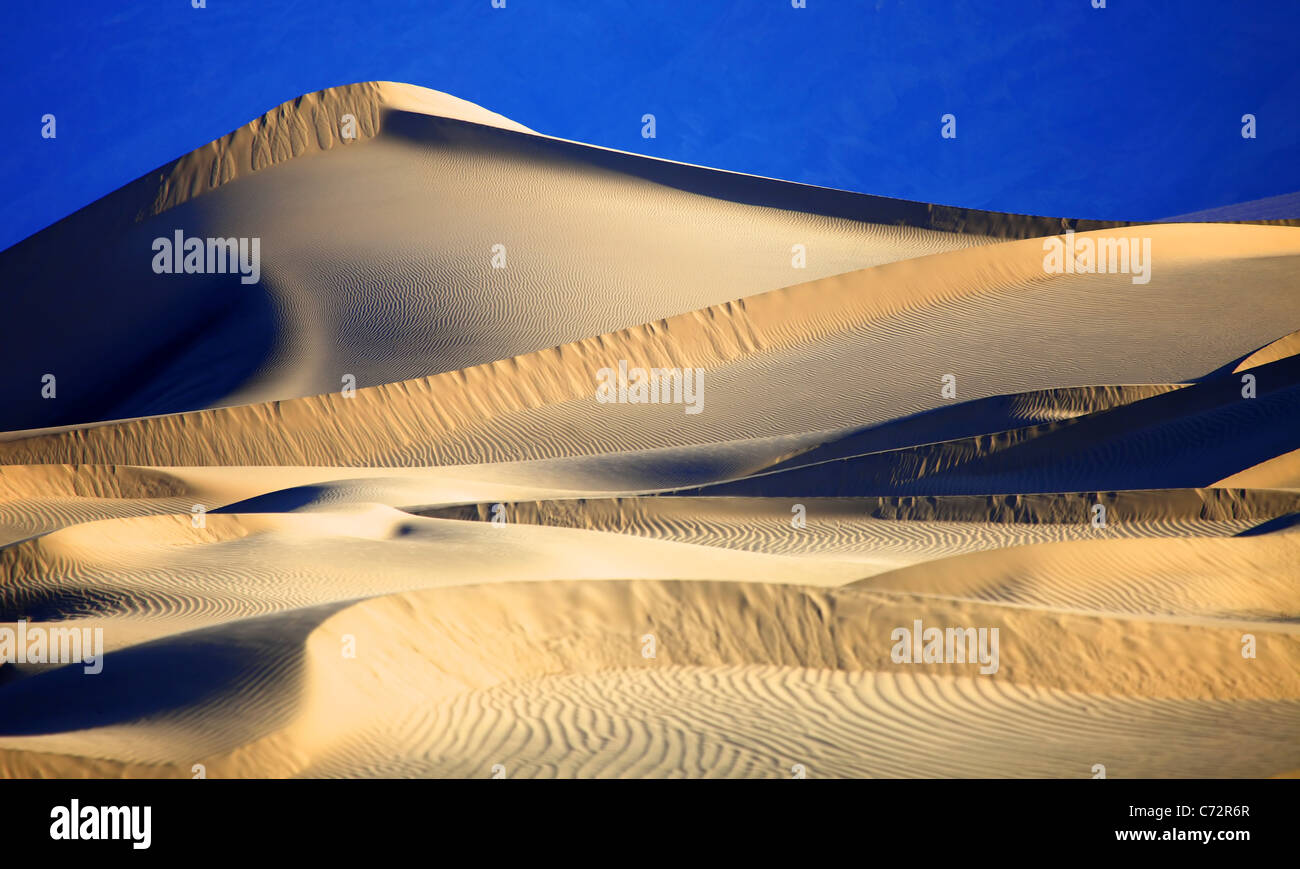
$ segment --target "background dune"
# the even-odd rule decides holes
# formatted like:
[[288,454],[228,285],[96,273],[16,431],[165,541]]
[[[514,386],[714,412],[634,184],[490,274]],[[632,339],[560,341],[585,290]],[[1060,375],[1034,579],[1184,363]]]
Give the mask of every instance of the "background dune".
[[[0,407],[0,428],[11,430],[303,396],[339,390],[345,373],[363,387],[491,362],[817,277],[986,241],[982,235],[940,230],[925,209],[900,212],[891,200],[842,193],[822,208],[815,194],[783,197],[806,210],[761,205],[763,187],[788,185],[656,161],[538,136],[491,113],[434,91],[373,82],[308,95],[159,170],[1,254],[0,270],[29,290],[13,302],[1,345],[15,376]],[[152,241],[180,230],[188,237],[260,238],[261,282],[249,287],[231,275],[154,275]],[[26,386],[50,372],[62,375],[60,402],[46,402]],[[341,139],[342,118],[355,117],[357,139]],[[805,246],[807,268],[793,268],[793,245]],[[75,322],[60,314],[75,307]],[[58,252],[85,249],[69,259]]]

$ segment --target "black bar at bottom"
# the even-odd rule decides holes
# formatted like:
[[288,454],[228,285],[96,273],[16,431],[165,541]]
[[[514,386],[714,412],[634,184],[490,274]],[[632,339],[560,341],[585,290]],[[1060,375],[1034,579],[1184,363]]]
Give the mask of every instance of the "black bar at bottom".
[[[737,782],[419,781],[105,781],[0,781],[0,836],[10,854],[33,849],[52,855],[115,855],[127,859],[157,856],[339,855],[340,850],[421,848],[482,847],[499,856],[516,848],[530,853],[567,852],[589,859],[627,860],[650,849],[723,856],[827,853],[824,849],[850,843],[866,857],[875,843],[931,847],[938,853],[955,848],[990,848],[998,854],[1073,854],[1079,852],[1201,848],[1213,855],[1231,855],[1241,849],[1294,843],[1296,792],[1291,782],[1223,780],[947,781],[910,780]],[[72,838],[73,809],[81,822]]]

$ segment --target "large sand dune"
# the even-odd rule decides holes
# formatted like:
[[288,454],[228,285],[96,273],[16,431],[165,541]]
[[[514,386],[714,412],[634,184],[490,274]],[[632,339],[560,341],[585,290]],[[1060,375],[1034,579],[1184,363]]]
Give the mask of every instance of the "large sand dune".
[[[102,629],[103,672],[49,659],[0,664],[0,774],[12,776],[350,776],[619,777],[1060,776],[1267,776],[1300,766],[1300,226],[1222,223],[1093,224],[899,202],[660,161],[546,137],[455,97],[392,83],[367,83],[306,95],[144,177],[0,255],[0,273],[13,288],[0,324],[0,652],[8,630]],[[186,236],[261,239],[258,281],[230,274],[154,274],[150,243],[179,229]],[[1045,269],[1045,239],[1064,233],[1102,248],[1136,239],[1150,242],[1149,276]],[[652,403],[600,401],[600,371],[628,367],[701,370],[694,398]],[[900,659],[896,632],[972,628],[971,640],[914,663]]]

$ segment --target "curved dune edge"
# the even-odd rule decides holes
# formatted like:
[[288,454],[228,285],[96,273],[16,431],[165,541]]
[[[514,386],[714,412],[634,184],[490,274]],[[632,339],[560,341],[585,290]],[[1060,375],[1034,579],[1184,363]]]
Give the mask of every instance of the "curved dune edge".
[[[1005,727],[1018,715],[1042,719],[1057,704],[1066,704],[1075,734],[1039,732],[1039,741],[1078,740],[1085,731],[1115,750],[1132,738],[1203,739],[1225,727],[1234,704],[1257,704],[1237,761],[1236,774],[1270,774],[1295,762],[1296,744],[1280,753],[1300,712],[1300,636],[1258,626],[1265,654],[1253,662],[1237,653],[1240,628],[1149,619],[1126,620],[878,590],[830,590],[735,582],[584,581],[466,586],[388,595],[347,606],[315,622],[297,656],[282,642],[270,673],[247,694],[273,696],[276,702],[243,726],[252,739],[238,748],[202,753],[222,721],[160,710],[146,727],[169,738],[152,744],[146,769],[140,739],[104,731],[88,744],[84,734],[0,738],[0,767],[15,775],[54,774],[80,766],[75,757],[51,749],[96,744],[100,768],[115,774],[188,775],[192,763],[205,763],[209,777],[298,774],[342,752],[353,773],[404,758],[431,774],[468,774],[511,740],[483,736],[480,727],[543,726],[576,755],[565,763],[612,764],[614,756],[577,732],[568,691],[556,683],[537,723],[486,720],[455,706],[495,692],[496,719],[524,709],[539,680],[619,679],[622,697],[652,688],[672,704],[681,702],[679,675],[692,669],[716,685],[708,716],[728,716],[759,683],[777,690],[790,669],[818,671],[804,682],[805,709],[843,708],[843,694],[866,673],[906,693],[961,685],[960,697],[947,697],[928,714],[891,722],[883,755],[906,756],[908,735],[920,736],[954,714]],[[998,626],[1001,635],[999,672],[981,677],[962,664],[911,667],[891,662],[889,632],[917,618],[928,624]],[[214,640],[242,635],[244,644],[283,630],[273,618],[213,629]],[[1154,761],[1164,775],[1185,775],[1210,761],[1184,753]],[[776,718],[767,726],[772,737],[797,745],[810,730]],[[715,769],[683,756],[679,773],[747,774],[719,760]],[[1002,758],[1002,775],[1042,774],[1034,760]],[[969,775],[986,761],[952,758],[938,775]],[[378,731],[388,738],[357,758],[356,737]],[[1116,703],[1127,706],[1128,728],[1105,733]],[[836,730],[868,725],[863,710],[837,718]],[[652,745],[670,736],[652,719],[642,719]],[[463,743],[455,756],[428,753],[449,740]],[[642,655],[646,633],[656,636],[655,658]],[[727,730],[743,743],[747,727],[740,721]],[[580,772],[563,764],[551,775]],[[355,659],[340,652],[351,641]],[[497,759],[519,764],[519,753]]]
[[750,474],[840,436],[841,432],[810,432],[794,436],[707,444],[696,446],[512,463],[424,468],[254,467],[220,466],[152,468],[106,465],[0,465],[0,547],[79,523],[138,515],[193,514],[197,512],[282,512],[317,509],[353,502],[380,503],[390,507],[429,506],[483,501],[510,502],[566,497],[603,497],[665,490],[700,482],[715,482]]
[[[398,82],[370,81],[322,89],[285,102],[236,130],[145,176],[143,188],[157,188],[148,207],[137,213],[137,219],[158,214],[232,181],[286,160],[352,143],[339,134],[344,114],[356,117],[356,142],[375,137],[382,129],[384,113],[394,111],[441,117],[532,135],[541,135],[519,123],[476,104],[430,88]],[[827,191],[847,199],[872,202],[888,222],[936,230],[1009,239],[1033,238],[1054,234],[1064,229],[1088,231],[1134,225],[1123,221],[1100,221],[1012,214],[836,191]],[[1223,221],[1271,225],[1300,225],[1300,219]],[[587,147],[664,163],[676,162],[574,142]],[[754,176],[743,176],[784,185],[807,187]],[[561,142],[572,141],[546,136]]]
[[[1090,525],[1094,503],[1107,506],[1108,529],[1130,523],[1243,521],[1257,523],[1300,511],[1300,494],[1290,491],[1215,486],[1201,489],[1189,489],[995,495],[916,496],[870,496],[835,498],[676,496],[671,493],[645,497],[590,498],[504,503],[513,522],[564,527],[596,527],[614,532],[660,515],[668,523],[695,515],[715,516],[728,511],[755,521],[757,511],[769,511],[788,522],[791,504],[796,500],[815,507],[806,510],[810,520],[821,514],[841,520],[853,517],[903,522],[918,521]],[[414,510],[420,514],[479,521],[488,520],[491,504],[480,503]]]
[[1283,489],[1300,489],[1300,448],[1273,458],[1267,461],[1243,470],[1219,481],[1213,485],[1227,488],[1244,487]]
[[194,501],[191,485],[165,471],[127,466],[105,465],[48,465],[0,465],[0,548],[53,530],[82,522],[116,517],[189,511]]
[[[296,158],[364,142],[379,134],[384,113],[397,111],[438,116],[485,126],[532,134],[526,127],[471,102],[432,89],[396,82],[372,81],[333,87],[311,92],[280,104],[240,127],[128,183],[63,219],[97,230],[139,222],[189,202],[233,181]],[[343,116],[350,114],[356,118],[356,140],[342,139]],[[26,243],[20,240],[11,250]]]
[[[1031,240],[949,252],[809,282],[535,353],[431,377],[358,390],[352,399],[338,394],[134,420],[46,435],[11,434],[0,446],[0,460],[7,464],[86,463],[161,465],[441,464],[531,458],[608,451],[611,444],[593,443],[575,430],[540,444],[528,421],[530,411],[564,405],[569,414],[582,410],[595,424],[612,406],[595,402],[595,372],[622,359],[645,366],[715,369],[751,359],[771,365],[792,365],[797,353],[868,323],[930,306],[977,298],[996,287],[1011,292],[1069,278],[1043,274],[1041,243]],[[1203,272],[1230,267],[1237,280],[1258,265],[1261,281],[1279,278],[1278,262],[1300,255],[1300,231],[1290,227],[1148,226],[1168,272],[1179,273],[1178,261]],[[703,424],[699,418],[674,414],[654,420],[661,428],[650,447],[720,439],[716,435],[689,434],[689,426]],[[1220,261],[1206,254],[1207,244],[1235,251]],[[474,434],[489,424],[497,435],[490,446]],[[462,438],[451,456],[438,447],[453,435]],[[753,437],[761,432],[727,430],[725,437]],[[638,435],[649,438],[656,428],[646,424]],[[941,404],[936,390],[929,407]],[[1061,385],[1042,381],[1035,388]]]
[[1296,602],[1292,567],[1300,556],[1300,533],[1281,532],[1249,537],[1078,540],[1037,544],[996,551],[964,554],[880,574],[854,583],[854,588],[905,589],[918,594],[1067,611],[1144,617],[1197,618],[1246,624],[1279,620],[1275,629],[1300,637],[1300,626],[1293,624],[1291,611]]
[[[815,278],[928,253],[990,242],[988,237],[911,227],[874,211],[874,199],[834,217],[817,211],[824,191],[793,185],[773,189],[749,178],[701,168],[677,178],[681,166],[447,117],[443,96],[383,83],[353,86],[303,98],[90,206],[0,254],[0,270],[28,290],[11,304],[12,335],[0,325],[0,362],[13,365],[16,383],[57,371],[61,379],[58,402],[18,390],[0,406],[0,429],[52,427],[309,396],[341,388],[345,373],[360,387],[401,381],[504,359]],[[245,239],[261,252],[234,277],[223,259],[193,273],[162,269],[153,247],[179,234],[192,240]],[[327,121],[355,112],[360,138],[341,148]],[[84,257],[64,257],[87,236],[102,240]],[[62,324],[67,309],[82,312],[78,322]]]
[[965,441],[980,444],[994,440],[1004,446],[1051,431],[1060,424],[1184,388],[1188,384],[1142,384],[1138,385],[1099,385],[1045,389],[990,397],[943,406],[828,439],[815,448],[801,452],[753,473],[772,474],[796,468],[883,452]]
[[[422,516],[488,522],[498,509],[514,523],[583,529],[755,552],[835,560],[861,560],[865,571],[875,574],[891,568],[969,552],[1069,540],[1231,537],[1300,510],[1297,493],[1256,490],[1207,489],[992,496],[813,498],[675,497],[671,496],[568,500],[451,506],[413,511]],[[1099,529],[1091,523],[1094,503],[1107,508],[1108,525]],[[796,514],[804,524],[795,527],[791,521]]]
[[348,501],[378,502],[395,507],[426,508],[479,502],[517,503],[558,498],[607,498],[714,484],[771,469],[874,449],[931,441],[946,434],[992,431],[1009,425],[1066,420],[1182,387],[1171,384],[1053,389],[964,403],[859,432],[812,432],[791,436],[513,463],[427,468],[196,467],[159,469],[109,465],[0,465],[0,547],[80,522],[137,515],[193,512],[195,508],[244,512],[299,510]]
[[[166,211],[235,180],[296,157],[362,142],[379,134],[385,111],[403,111],[438,116],[527,133],[533,132],[522,125],[472,103],[432,89],[392,82],[374,81],[335,87],[313,92],[284,103],[238,129],[195,150],[135,183],[157,188],[148,206],[137,213],[137,221]],[[355,139],[343,139],[342,126],[348,114],[355,119]]]
[[63,496],[85,498],[162,498],[183,495],[188,489],[183,482],[165,471],[128,466],[106,465],[9,465],[0,467],[0,501],[37,495],[49,497]]
[[[4,405],[6,430],[32,429],[316,395],[339,388],[347,374],[363,387],[473,367],[700,309],[811,278],[993,240],[991,236],[939,227],[933,219],[863,197],[858,208],[822,207],[827,191],[697,168],[678,178],[676,164],[575,145],[504,128],[490,117],[456,109],[453,98],[391,83],[365,83],[308,95],[140,180],[144,195],[125,188],[0,255],[0,267],[31,291],[14,305],[14,322],[49,323],[70,307],[105,325],[103,332],[80,326],[6,340],[19,383],[56,370],[63,379],[57,403],[20,388]],[[150,269],[152,242],[176,232],[195,238],[260,238],[263,257],[260,284],[251,288],[221,274],[157,275]],[[328,120],[348,113],[358,117],[360,147],[339,148]],[[905,318],[923,306],[959,308],[963,298],[920,295],[906,311],[884,309],[883,319]],[[1203,235],[1200,249],[1235,258],[1233,237],[1227,232]],[[89,235],[105,240],[84,258],[65,262],[60,253]],[[511,272],[503,272],[492,258],[498,245],[511,250]],[[811,256],[797,272],[789,254],[797,247]],[[123,348],[107,337],[120,331],[138,337]],[[530,209],[512,194],[517,187],[533,192]],[[1242,353],[1264,342],[1252,329],[1252,346],[1226,342]],[[986,290],[1013,290],[995,275]],[[1175,252],[1174,268],[1193,267],[1184,254]],[[1059,222],[1034,230],[1035,236],[1063,229]],[[1255,262],[1240,280],[1260,281]],[[573,295],[569,311],[553,295]]]
[[[129,517],[78,524],[0,549],[0,620],[14,622],[24,617],[45,622],[79,618],[105,626],[105,643],[114,648],[191,629],[384,594],[493,581],[542,582],[558,579],[674,579],[679,577],[817,586],[841,585],[870,573],[860,562],[804,559],[573,529],[427,519],[376,504],[351,504],[313,513],[224,514],[205,516],[203,528],[195,528],[189,515]],[[883,560],[879,570],[894,566]]]
[[[5,686],[7,699],[23,703],[23,715],[0,713],[0,768],[12,775],[84,775],[87,769],[111,776],[190,777],[194,763],[214,754],[228,759],[254,758],[262,776],[286,775],[293,768],[284,764],[297,750],[278,736],[294,722],[302,687],[305,641],[338,606],[300,610],[171,634],[108,651],[102,673],[84,676],[76,665],[47,670]],[[174,678],[178,670],[186,673],[184,681]]]
[[[511,775],[593,775],[630,774],[755,775],[759,770],[669,749],[663,768],[646,771],[663,740],[692,739],[693,726],[663,722],[681,715],[734,745],[748,743],[744,696],[759,696],[755,709],[774,701],[774,713],[754,713],[768,739],[797,748],[812,733],[833,744],[865,726],[875,732],[871,767],[892,754],[894,774],[919,774],[904,742],[952,739],[952,718],[1009,720],[993,710],[1006,695],[1035,695],[1018,714],[1043,715],[1052,704],[1040,692],[1067,691],[1076,705],[1067,718],[1079,733],[1100,729],[1101,696],[1135,699],[1129,714],[1161,700],[1210,700],[1230,681],[1235,702],[1259,702],[1267,736],[1247,751],[1270,772],[1276,770],[1288,717],[1294,722],[1296,677],[1281,672],[1300,650],[1296,637],[1268,635],[1269,650],[1282,657],[1247,674],[1259,662],[1232,661],[1237,639],[1233,631],[1036,614],[951,601],[916,602],[911,598],[816,589],[711,583],[558,583],[455,589],[465,608],[442,592],[381,599],[341,612],[318,631],[321,667],[309,679],[322,703],[310,717],[324,723],[358,709],[378,709],[400,689],[425,698],[437,711],[423,714],[391,708],[397,726],[361,726],[355,717],[346,729],[363,734],[337,750],[345,761],[333,774],[382,774],[390,754],[410,758],[419,774],[489,775],[492,762],[506,763]],[[933,624],[1000,624],[1003,637],[1001,669],[993,676],[972,676],[964,666],[906,667],[889,661],[889,633],[908,612]],[[958,680],[970,689],[946,714],[884,715],[840,714],[855,673],[876,680]],[[420,666],[395,653],[350,691],[337,683],[354,675],[332,659],[342,632],[385,649],[418,643]],[[621,744],[616,727],[597,724],[610,709],[644,692],[656,698],[651,708],[680,710],[674,716],[630,709],[628,725],[651,736]],[[555,763],[528,770],[528,750],[511,739],[516,726],[547,735],[550,751],[538,752]],[[930,774],[959,775],[996,767],[991,756],[961,762],[951,755]],[[791,669],[807,670],[801,703],[780,702],[781,682]],[[1179,741],[1191,731],[1213,729],[1214,714],[1195,714],[1164,735]],[[605,687],[606,703],[585,692],[575,697],[564,687],[593,678]],[[691,669],[703,682],[687,701],[672,674]],[[1187,674],[1167,674],[1165,653],[1193,661]],[[1035,761],[1010,759],[997,775],[1022,775]],[[649,661],[640,653],[646,631],[656,635],[656,657]],[[387,732],[380,751],[364,751],[370,731]],[[1165,774],[1177,774],[1186,762],[1164,757]],[[581,733],[572,728],[581,714],[595,715]],[[1037,745],[1052,739],[1047,726],[1036,733]],[[1130,648],[1108,636],[1111,630],[1127,635]],[[504,642],[484,650],[481,636]],[[448,703],[442,692],[455,692],[462,700]],[[1200,652],[1222,644],[1230,653]],[[786,718],[792,704],[806,713]]]
[[1260,380],[1249,398],[1243,395],[1244,386],[1231,375],[1210,378],[1176,391],[1168,391],[1078,417],[994,433],[899,448],[819,454],[815,451],[742,479],[680,492],[720,496],[836,496],[890,494],[921,496],[1085,491],[1089,490],[1197,488],[1229,474],[1275,458],[1295,443],[1289,435],[1300,419],[1300,358],[1288,358],[1257,368]]
[[1259,349],[1237,364],[1233,370],[1236,373],[1259,367],[1281,359],[1300,354],[1300,331],[1296,331],[1280,338]]
[[[904,200],[821,188],[686,164],[545,136],[479,105],[430,88],[390,81],[368,81],[322,89],[288,100],[233,131],[119,188],[109,211],[134,223],[169,210],[233,181],[292,159],[372,139],[382,130],[384,114],[392,112],[441,117],[529,135],[647,161],[749,179],[784,204],[801,197],[794,190],[810,192],[833,203],[828,211],[841,216],[874,212],[885,223],[955,233],[1007,239],[1037,238],[1067,230],[1086,231],[1134,225],[1124,221],[1104,221],[1022,215]],[[1300,219],[1228,219],[1215,222],[1269,225],[1300,225]],[[345,114],[356,118],[356,140],[342,139],[341,126]],[[1198,221],[1197,215],[1187,215],[1185,220]]]

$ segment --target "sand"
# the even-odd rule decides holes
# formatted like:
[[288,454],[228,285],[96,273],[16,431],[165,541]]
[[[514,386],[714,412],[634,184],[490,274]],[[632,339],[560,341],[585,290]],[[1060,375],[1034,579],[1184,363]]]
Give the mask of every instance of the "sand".
[[[0,254],[0,271],[20,286],[0,326],[9,396],[0,415],[0,625],[103,629],[104,671],[51,661],[0,666],[0,774],[9,776],[208,777],[1093,777],[1258,777],[1300,769],[1300,292],[1300,226],[1235,223],[1094,224],[900,202],[655,160],[547,137],[444,93],[375,81],[292,100]],[[153,274],[149,241],[178,229],[186,235],[261,238],[261,277]],[[1151,276],[1046,272],[1043,238],[1069,230],[1075,240],[1150,240]],[[620,364],[703,371],[699,405],[599,401],[599,370]],[[998,631],[997,663],[897,660],[894,632],[922,626]],[[57,375],[57,398],[40,397],[42,374]],[[342,115],[355,116],[357,138],[342,138]]]

